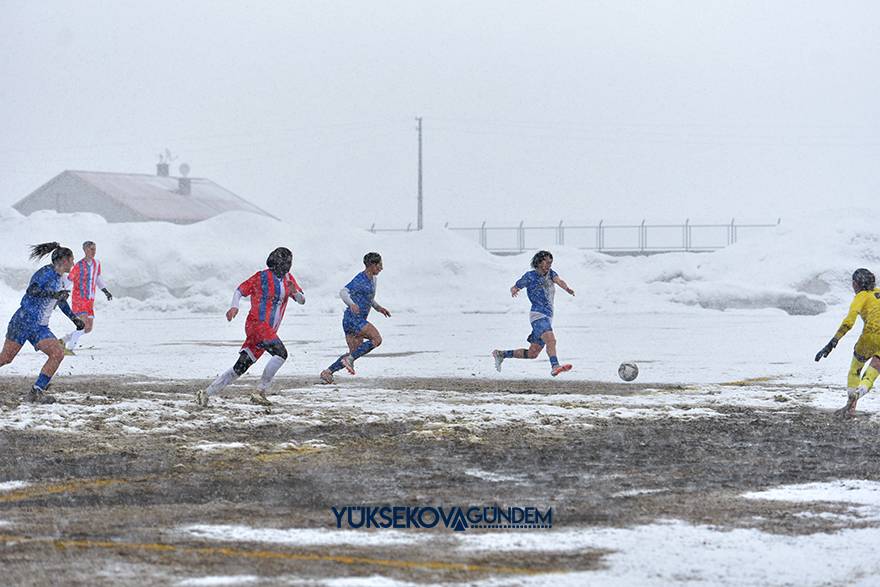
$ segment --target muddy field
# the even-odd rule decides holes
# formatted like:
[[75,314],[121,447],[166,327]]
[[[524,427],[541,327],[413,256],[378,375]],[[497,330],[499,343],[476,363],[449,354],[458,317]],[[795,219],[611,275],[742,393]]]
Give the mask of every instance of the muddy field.
[[[52,387],[61,403],[55,406],[20,405],[19,397],[29,380],[0,378],[0,482],[21,481],[23,486],[0,492],[0,563],[8,585],[90,585],[198,584],[199,577],[250,576],[249,584],[308,584],[351,578],[419,583],[470,583],[493,578],[496,584],[517,584],[531,576],[554,583],[554,575],[603,569],[609,549],[462,548],[457,531],[409,529],[417,541],[334,542],[332,533],[370,534],[367,530],[337,530],[331,507],[349,505],[489,505],[553,507],[553,528],[505,530],[508,537],[541,535],[552,543],[554,532],[582,528],[623,528],[671,519],[723,528],[754,528],[770,533],[797,536],[873,524],[839,516],[841,503],[813,504],[814,516],[800,516],[800,505],[741,498],[742,493],[780,485],[843,478],[880,480],[880,450],[877,420],[866,416],[843,422],[809,401],[818,391],[755,382],[711,388],[560,382],[485,381],[474,379],[361,379],[324,387],[304,379],[282,379],[270,409],[248,403],[248,386],[235,387],[205,410],[196,406],[191,395],[205,381],[67,378]],[[300,546],[240,538],[217,541],[186,529],[198,525],[225,525],[269,529],[324,529],[331,538]],[[767,400],[759,405],[738,405],[734,398],[744,385]],[[468,528],[468,537],[488,531]]]

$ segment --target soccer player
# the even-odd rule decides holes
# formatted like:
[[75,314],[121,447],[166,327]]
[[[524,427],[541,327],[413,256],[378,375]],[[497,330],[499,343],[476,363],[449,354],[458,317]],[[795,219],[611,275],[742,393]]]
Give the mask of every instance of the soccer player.
[[225,316],[229,322],[238,314],[240,297],[251,297],[251,307],[245,323],[246,339],[240,351],[239,357],[234,366],[216,378],[207,388],[196,393],[196,402],[204,408],[208,405],[210,396],[214,395],[245,373],[266,351],[272,356],[264,369],[257,391],[250,396],[251,402],[262,405],[272,405],[265,396],[275,375],[288,357],[287,350],[277,333],[290,297],[300,304],[305,304],[305,295],[290,272],[293,258],[291,250],[281,246],[271,252],[266,261],[267,269],[256,273],[238,286],[233,295],[231,305]]
[[65,354],[73,355],[73,352],[82,336],[91,332],[94,324],[94,303],[96,290],[100,289],[109,301],[113,299],[111,292],[107,289],[102,277],[101,263],[95,258],[96,250],[96,244],[92,241],[85,241],[83,245],[84,257],[75,264],[68,277],[71,288],[72,309],[75,314],[83,319],[86,327],[82,330],[74,330],[63,337],[61,341],[65,348]]
[[340,297],[347,306],[344,312],[342,325],[349,351],[320,373],[321,381],[328,384],[333,383],[333,373],[344,368],[351,374],[355,374],[354,361],[382,344],[382,338],[376,327],[367,320],[370,310],[374,309],[386,317],[390,317],[392,313],[375,301],[378,274],[383,270],[383,262],[379,253],[369,252],[363,258],[365,269],[354,277],[340,292]]
[[51,263],[40,268],[32,277],[18,309],[11,318],[0,357],[0,366],[11,363],[27,340],[34,348],[46,354],[47,358],[36,381],[26,396],[26,400],[33,403],[50,404],[57,400],[45,392],[64,357],[63,349],[48,326],[50,316],[56,305],[80,329],[84,329],[84,321],[73,313],[67,301],[70,292],[64,289],[63,275],[70,271],[74,263],[73,251],[54,242],[31,246],[31,260],[38,260],[51,252]]
[[496,368],[500,373],[503,361],[507,358],[528,359],[535,359],[546,345],[551,367],[551,375],[555,376],[572,369],[572,364],[560,364],[557,357],[555,336],[552,329],[553,307],[556,284],[573,297],[574,291],[551,269],[553,257],[550,252],[542,250],[534,255],[531,262],[533,270],[524,274],[510,289],[512,297],[516,297],[521,289],[526,289],[531,304],[530,319],[532,330],[526,341],[530,343],[529,349],[522,348],[513,350],[494,350],[492,354]]
[[852,274],[852,287],[855,294],[848,313],[833,337],[815,356],[815,362],[828,356],[837,345],[839,341],[855,324],[857,316],[861,316],[864,324],[863,330],[855,345],[853,357],[847,377],[847,402],[845,406],[834,413],[839,416],[850,418],[854,416],[858,400],[870,391],[880,371],[880,292],[877,288],[874,274],[866,268],[859,268]]

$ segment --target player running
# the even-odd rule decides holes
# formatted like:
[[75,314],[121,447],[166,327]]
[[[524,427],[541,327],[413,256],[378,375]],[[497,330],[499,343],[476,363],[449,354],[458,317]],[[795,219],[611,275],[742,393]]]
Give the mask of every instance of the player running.
[[70,249],[62,247],[56,242],[32,245],[30,259],[38,260],[51,252],[51,263],[40,268],[32,277],[18,309],[10,320],[4,344],[0,356],[0,366],[11,363],[27,340],[34,348],[46,354],[47,358],[36,381],[26,396],[26,400],[33,403],[50,404],[56,401],[55,397],[45,393],[64,356],[63,349],[48,326],[50,316],[57,305],[79,330],[84,328],[84,321],[73,313],[67,302],[69,292],[64,289],[63,275],[70,271],[74,263],[73,253]]
[[550,252],[542,250],[534,255],[531,262],[533,270],[524,274],[510,289],[512,297],[516,297],[521,289],[526,289],[531,304],[530,319],[532,331],[527,340],[530,344],[528,349],[523,348],[512,350],[493,350],[492,355],[495,360],[496,370],[501,371],[503,360],[507,358],[528,359],[535,359],[546,345],[551,367],[551,375],[555,376],[572,369],[572,364],[560,364],[557,357],[555,336],[552,330],[553,307],[555,290],[554,283],[573,297],[574,291],[551,269],[553,257]]
[[[847,402],[844,407],[836,411],[835,415],[849,418],[854,417],[858,400],[870,391],[880,371],[880,292],[877,288],[874,274],[866,268],[859,268],[852,274],[852,288],[856,295],[851,303],[849,311],[834,336],[815,356],[815,362],[828,356],[837,345],[839,341],[855,324],[857,316],[861,316],[864,324],[863,330],[855,345],[853,357],[847,377]],[[864,367],[869,360],[869,365]]]
[[251,307],[245,323],[246,338],[237,361],[234,366],[216,378],[207,388],[196,393],[196,402],[204,408],[208,405],[210,397],[216,394],[246,372],[266,351],[272,356],[264,369],[257,391],[249,397],[253,403],[267,406],[272,404],[265,396],[275,375],[288,357],[287,349],[277,334],[289,298],[293,298],[299,304],[305,304],[305,295],[290,272],[292,264],[292,251],[282,246],[272,251],[266,261],[268,269],[260,271],[239,285],[233,295],[231,306],[226,313],[227,320],[231,321],[237,314],[241,297],[251,297]]
[[111,292],[107,289],[102,277],[101,263],[95,258],[96,250],[96,244],[92,241],[85,241],[83,245],[84,257],[75,264],[68,277],[71,289],[72,309],[75,314],[83,319],[86,327],[82,330],[74,330],[60,339],[65,348],[65,354],[72,355],[81,337],[91,332],[94,324],[94,304],[96,292],[99,288],[110,302],[113,298]]
[[320,373],[321,381],[328,384],[333,383],[333,373],[344,368],[351,374],[355,374],[354,361],[382,344],[382,338],[376,327],[367,320],[370,310],[375,309],[384,316],[390,317],[392,313],[375,301],[378,274],[384,269],[380,253],[368,252],[363,259],[365,270],[354,277],[340,292],[340,297],[347,306],[343,316],[343,329],[349,349],[349,353],[342,355],[331,365]]

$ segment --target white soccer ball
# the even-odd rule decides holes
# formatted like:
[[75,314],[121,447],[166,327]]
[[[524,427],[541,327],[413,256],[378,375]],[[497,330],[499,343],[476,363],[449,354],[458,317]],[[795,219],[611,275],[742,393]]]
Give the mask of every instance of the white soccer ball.
[[618,374],[621,379],[628,382],[635,380],[637,377],[639,372],[639,368],[635,362],[624,362],[620,364],[618,370]]

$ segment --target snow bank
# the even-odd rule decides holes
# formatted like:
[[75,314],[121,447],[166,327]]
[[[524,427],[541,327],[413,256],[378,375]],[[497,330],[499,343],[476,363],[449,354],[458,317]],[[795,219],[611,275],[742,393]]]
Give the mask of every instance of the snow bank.
[[[382,253],[385,263],[377,298],[395,312],[413,312],[425,308],[469,312],[505,312],[522,310],[526,302],[510,299],[507,289],[528,268],[529,254],[501,258],[487,253],[469,237],[437,228],[419,233],[374,234],[324,218],[287,223],[245,213],[228,213],[194,225],[151,223],[109,224],[97,215],[40,212],[25,218],[11,209],[0,210],[0,244],[4,251],[0,272],[0,307],[11,313],[32,273],[41,264],[29,261],[27,244],[56,240],[80,253],[81,241],[95,240],[109,286],[118,298],[117,309],[174,312],[219,312],[226,308],[235,285],[263,267],[267,252],[280,245],[294,249],[294,273],[306,291],[311,311],[338,313],[342,305],[335,294],[361,267],[362,254],[373,249]],[[849,275],[858,266],[876,267],[880,255],[880,233],[865,210],[846,210],[787,220],[775,230],[756,235],[715,253],[673,253],[640,257],[617,257],[545,243],[555,254],[554,266],[578,293],[574,300],[558,291],[557,302],[588,311],[635,309],[647,310],[672,304],[717,310],[740,308],[775,308],[797,316],[816,314],[850,300]]]

